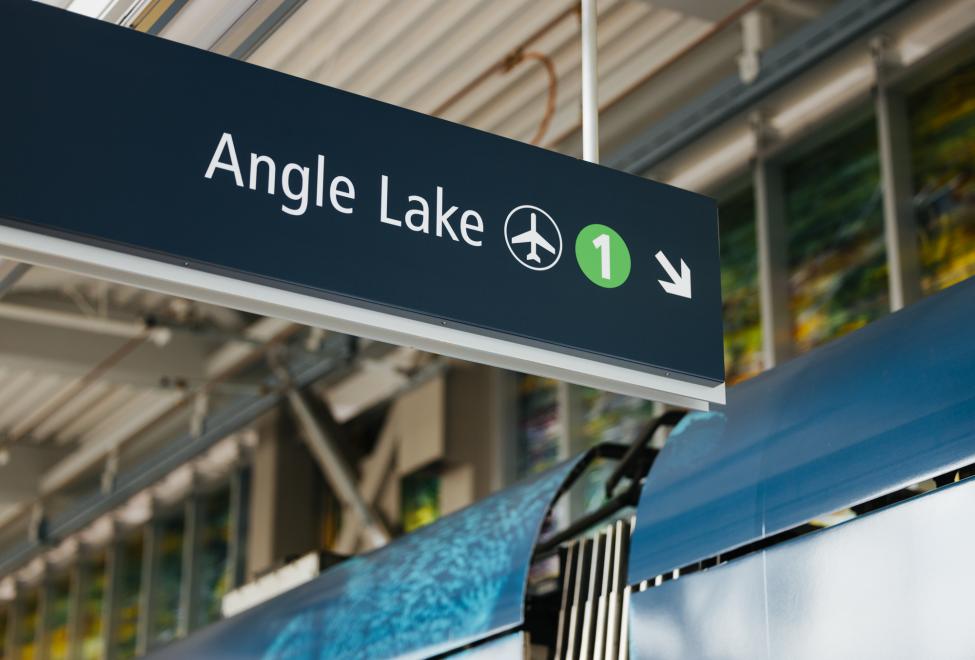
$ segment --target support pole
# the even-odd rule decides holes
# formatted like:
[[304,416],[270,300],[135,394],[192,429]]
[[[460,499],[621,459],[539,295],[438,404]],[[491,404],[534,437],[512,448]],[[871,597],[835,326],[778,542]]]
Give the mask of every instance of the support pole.
[[785,220],[784,184],[780,165],[768,156],[766,130],[761,119],[753,116],[752,121],[756,137],[758,155],[754,163],[753,178],[756,218],[756,234],[764,367],[769,370],[792,356],[792,325],[788,279],[787,242]]
[[70,570],[70,590],[68,614],[68,660],[82,660],[83,656],[84,616],[84,599],[89,590],[90,570],[90,560],[87,549],[82,547],[78,554],[78,558]]
[[0,258],[0,298],[10,291],[17,282],[30,270],[31,266],[28,264]]
[[102,627],[101,631],[102,639],[103,657],[107,660],[113,660],[116,656],[115,644],[118,624],[117,609],[123,548],[118,532],[113,522],[112,538],[108,547],[106,557],[106,575],[102,606]]
[[8,604],[8,615],[6,637],[2,642],[4,646],[4,658],[15,658],[19,657],[19,648],[20,628],[23,624],[23,596],[22,591],[23,587],[18,583],[16,586],[15,598]]
[[596,0],[581,0],[582,103],[582,121],[583,159],[589,162],[599,163],[598,112],[597,41],[597,15]]
[[387,544],[390,537],[385,527],[358,490],[355,476],[336,446],[333,438],[338,428],[338,423],[330,423],[332,433],[323,429],[300,392],[291,386],[286,393],[289,404],[303,430],[307,444],[329,483],[342,502],[353,512],[363,526],[365,539],[373,549]]
[[883,39],[872,44],[877,79],[875,101],[878,135],[878,153],[880,162],[884,215],[884,228],[888,269],[889,301],[891,311],[896,311],[920,299],[921,295],[918,239],[913,204],[913,186],[910,155],[910,127],[905,96],[899,91],[892,88],[888,81],[893,64],[889,60],[889,47]]
[[48,660],[50,643],[50,616],[52,608],[52,591],[53,587],[49,567],[45,565],[43,576],[39,585],[37,613],[35,619],[35,660]]
[[244,547],[246,543],[247,531],[247,505],[250,495],[250,480],[248,468],[240,464],[235,468],[230,480],[230,525],[228,555],[228,563],[231,568],[231,590],[245,583]]
[[139,610],[137,624],[136,647],[136,654],[140,656],[147,654],[151,646],[151,641],[153,634],[152,628],[155,616],[156,591],[158,587],[158,561],[160,546],[160,522],[153,517],[143,528],[143,551],[141,569],[141,586],[139,594]]
[[198,621],[199,601],[198,595],[199,587],[199,560],[202,522],[201,499],[194,475],[193,492],[184,505],[184,531],[181,564],[181,578],[177,624],[177,636],[182,638],[190,634],[196,627]]

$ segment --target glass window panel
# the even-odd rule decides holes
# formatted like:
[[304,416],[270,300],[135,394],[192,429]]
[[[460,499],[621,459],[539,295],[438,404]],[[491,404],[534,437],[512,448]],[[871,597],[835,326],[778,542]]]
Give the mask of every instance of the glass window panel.
[[922,290],[926,293],[935,292],[975,274],[975,65],[970,64],[929,84],[909,99],[910,124],[912,131],[912,165],[914,177],[916,218],[918,224]]
[[68,617],[70,598],[70,579],[67,573],[54,576],[49,587],[49,601],[47,609],[47,632],[48,656],[49,660],[66,660],[68,656]]
[[[585,387],[573,386],[574,404],[579,406],[579,425],[576,431],[581,449],[589,448],[603,442],[631,444],[640,436],[654,415],[654,404],[650,401]],[[580,479],[579,489],[582,511],[588,512],[596,509],[605,502],[605,483],[615,466],[615,462],[597,459]]]
[[85,568],[86,575],[82,582],[84,589],[81,600],[81,655],[84,660],[97,660],[103,657],[104,653],[103,624],[103,610],[107,576],[106,569],[106,553],[104,549],[91,556]]
[[439,498],[440,494],[440,478],[433,469],[426,469],[404,476],[401,482],[401,510],[404,532],[410,532],[433,522],[440,516]]
[[757,374],[763,370],[761,321],[759,297],[754,192],[748,188],[728,198],[719,204],[720,233],[721,280],[723,305],[725,370],[727,383],[733,384]]
[[135,529],[126,535],[119,546],[118,565],[118,577],[115,607],[116,626],[114,644],[116,658],[121,659],[135,657],[140,602],[139,601],[142,571],[142,563],[144,539],[142,529]]
[[229,507],[230,503],[229,488],[224,487],[214,492],[203,496],[200,503],[201,522],[200,526],[198,599],[198,625],[204,625],[220,618],[220,612],[222,597],[230,588],[232,573],[229,561],[229,538],[230,528]]
[[176,638],[181,606],[180,591],[182,575],[182,558],[184,527],[184,516],[180,513],[163,517],[158,522],[158,557],[157,572],[153,592],[154,603],[151,611],[154,619],[152,626],[153,634],[152,639],[155,644],[164,644]]
[[519,477],[543,471],[556,464],[559,457],[560,433],[558,403],[558,385],[555,380],[529,375],[520,375],[518,381],[518,439],[519,445],[517,471]]
[[793,331],[797,349],[802,352],[856,329],[885,314],[889,309],[886,258],[883,231],[883,217],[875,123],[870,119],[841,135],[822,144],[784,168]]
[[21,614],[17,629],[17,644],[20,660],[33,660],[38,657],[37,648],[38,617],[39,611],[39,591],[35,588],[25,593],[20,604]]

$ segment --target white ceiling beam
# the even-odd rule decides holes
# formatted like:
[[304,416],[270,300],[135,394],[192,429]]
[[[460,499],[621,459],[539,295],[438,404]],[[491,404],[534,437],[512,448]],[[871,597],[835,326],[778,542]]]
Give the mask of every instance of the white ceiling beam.
[[112,421],[111,425],[105,424],[101,426],[104,431],[84,443],[76,450],[49,469],[40,480],[39,489],[42,496],[49,496],[65,486],[105,458],[133,433],[137,431],[147,423],[171,408],[182,396],[176,392],[165,392],[142,397],[136,401],[139,413],[123,415],[116,414],[106,419]]
[[319,33],[334,20],[343,6],[343,0],[309,0],[301,5],[286,21],[270,34],[267,38],[248,58],[249,62],[277,70],[290,72],[289,64],[302,59],[314,48],[315,34]]
[[401,44],[395,60],[387,61],[383,67],[374,67],[365,73],[354,83],[361,93],[372,98],[384,98],[384,88],[410,71],[428,66],[432,60],[432,53],[438,45],[465,22],[477,20],[477,16],[489,10],[494,5],[490,3],[478,2],[451,2],[441,4],[442,9],[437,24],[433,26],[426,26],[423,37],[406,40]]
[[22,386],[17,388],[12,396],[0,398],[0,429],[8,428],[11,436],[17,437],[21,428],[29,421],[46,402],[53,399],[57,392],[65,388],[64,378],[55,374],[31,374],[31,378]]
[[266,343],[295,325],[291,322],[280,319],[265,317],[254,322],[242,333],[247,341],[229,341],[213,353],[206,361],[205,373],[208,378],[217,376],[232,368],[236,365],[249,360],[264,348],[259,343]]
[[[477,110],[463,122],[493,132],[501,132],[512,137],[530,139],[535,133],[544,114],[548,93],[548,79],[540,65],[530,62],[519,65],[523,79],[508,73],[504,91],[496,92],[494,101],[477,103]],[[574,118],[579,118],[581,79],[581,51],[579,45],[578,27],[575,21],[566,21],[558,32],[559,41],[548,48],[542,44],[533,49],[549,55],[559,74],[559,79],[556,110],[571,108]],[[601,5],[598,27],[599,61],[599,82],[601,87],[606,75],[619,59],[620,39],[628,32],[640,32],[647,14],[647,8],[641,4],[608,2]]]
[[[0,319],[0,364],[11,370],[58,374],[66,378],[78,378],[91,371],[99,361],[119,350],[124,342],[123,338],[99,334],[81,334],[71,329]],[[204,364],[214,344],[211,340],[205,340],[187,333],[174,333],[170,342],[163,348],[147,342],[133,349],[126,357],[102,375],[99,379],[112,383],[147,387],[158,386],[162,380],[196,383],[205,378]]]
[[31,267],[30,265],[12,260],[0,258],[0,298],[7,294],[27,272]]
[[765,4],[770,8],[777,10],[784,14],[793,18],[805,21],[812,20],[820,16],[828,7],[828,3],[821,0],[766,0]]
[[134,338],[146,334],[149,340],[161,346],[165,345],[171,339],[172,333],[168,328],[148,328],[141,322],[130,322],[98,317],[90,317],[32,306],[9,303],[0,303],[0,319],[52,326],[58,328],[101,334],[123,338]]
[[[292,42],[298,46],[276,67],[290,74],[325,83],[329,73],[329,67],[336,59],[340,58],[343,50],[365,26],[376,19],[379,13],[385,9],[388,0],[358,0],[357,2],[344,4],[332,20],[328,20],[316,33],[315,38]],[[279,30],[286,39],[291,26],[291,20]]]
[[198,1],[187,3],[163,29],[160,33],[162,37],[207,50],[254,4],[254,0],[206,0],[202,2]]
[[438,10],[445,6],[438,0],[414,0],[409,3],[397,3],[378,15],[377,19],[368,25],[347,48],[343,49],[341,57],[331,69],[327,80],[322,81],[339,88],[359,93],[354,83],[357,77],[371,68],[382,68],[390,61],[397,60],[397,52],[403,43],[428,40],[427,27],[436,23]]
[[483,70],[499,61],[533,33],[542,27],[567,6],[560,3],[535,2],[527,4],[518,0],[494,0],[491,4],[492,11],[486,15],[480,15],[472,25],[465,25],[463,30],[456,30],[441,40],[424,65],[408,71],[383,92],[383,98],[389,102],[423,112],[430,113],[467,84]]
[[649,0],[654,7],[668,9],[689,16],[712,22],[719,20],[740,7],[744,0]]
[[[706,23],[669,12],[660,12],[653,17],[642,23],[640,29],[629,29],[625,27],[605,41],[613,45],[600,49],[600,98],[608,100],[616,95],[610,85],[617,89],[632,86],[682,48],[685,42],[707,30]],[[564,84],[560,85],[559,102],[546,139],[551,139],[579,123],[578,101],[581,91],[580,60],[576,57],[564,77]],[[497,119],[493,130],[499,130],[504,125],[513,136],[531,135],[538,123],[530,121],[525,108],[514,108],[509,116]],[[629,79],[619,80],[622,73],[630,75]],[[542,102],[536,98],[535,103]]]

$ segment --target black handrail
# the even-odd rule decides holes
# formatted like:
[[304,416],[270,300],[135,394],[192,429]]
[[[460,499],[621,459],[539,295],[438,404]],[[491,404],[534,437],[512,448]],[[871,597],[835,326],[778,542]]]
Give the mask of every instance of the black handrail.
[[605,488],[606,497],[611,498],[618,483],[626,476],[635,482],[647,472],[653,459],[653,455],[647,446],[658,429],[662,427],[671,427],[676,426],[686,413],[685,411],[674,410],[666,412],[652,420],[641,437],[630,446],[613,472],[606,481]]

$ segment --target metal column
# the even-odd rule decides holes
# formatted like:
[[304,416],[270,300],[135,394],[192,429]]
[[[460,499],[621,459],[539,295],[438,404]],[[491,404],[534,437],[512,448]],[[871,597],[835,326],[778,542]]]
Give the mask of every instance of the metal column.
[[348,507],[359,520],[363,527],[365,537],[372,548],[383,546],[389,541],[390,536],[382,522],[359,491],[355,475],[336,446],[335,439],[340,432],[340,427],[334,419],[325,419],[328,429],[323,429],[300,392],[291,386],[286,393],[289,404],[304,432],[304,436],[309,448],[316,459],[330,485],[343,503]]
[[76,561],[70,570],[70,585],[68,619],[68,659],[73,660],[81,660],[83,656],[83,609],[84,595],[88,589],[88,583],[90,575],[89,562],[83,548],[79,553]]
[[35,621],[35,659],[40,660],[46,660],[49,656],[50,637],[49,632],[49,623],[51,607],[51,595],[52,587],[49,569],[46,565],[38,589],[38,603]]
[[19,629],[22,622],[22,597],[20,584],[17,584],[15,596],[8,606],[8,619],[7,624],[6,639],[2,640],[5,651],[5,658],[15,659],[19,657],[18,639],[19,635]]
[[249,482],[249,469],[245,466],[241,465],[234,470],[230,482],[230,501],[228,563],[231,568],[231,589],[241,586],[245,581],[245,549],[247,530],[247,516],[248,510],[247,503],[250,495]]
[[31,268],[30,264],[17,262],[7,259],[0,259],[0,299],[13,288],[13,287],[27,272]]
[[792,325],[788,279],[787,245],[783,180],[780,166],[765,154],[759,126],[758,155],[754,164],[753,179],[755,199],[757,252],[764,367],[769,369],[788,359],[792,353]]
[[160,526],[158,520],[152,519],[146,523],[143,529],[143,552],[141,570],[139,601],[139,608],[136,638],[136,655],[145,655],[150,648],[153,631],[152,626],[154,619],[155,593],[158,582],[158,573],[157,569],[159,552]]
[[116,655],[115,646],[118,618],[116,614],[116,609],[120,584],[123,555],[122,541],[118,534],[117,530],[113,530],[113,536],[106,553],[106,576],[102,607],[102,641],[105,660],[113,660]]
[[597,13],[596,0],[581,0],[581,42],[582,62],[581,66],[582,80],[582,125],[583,159],[590,162],[599,163],[598,115],[599,111],[598,102],[597,31]]
[[199,578],[198,574],[201,519],[201,504],[199,495],[194,487],[192,495],[188,499],[185,505],[184,535],[183,539],[181,577],[177,630],[177,637],[185,637],[195,628],[198,620],[197,612],[199,604],[198,592]]
[[884,214],[884,225],[888,270],[889,295],[891,311],[897,311],[921,298],[918,239],[912,199],[913,191],[908,114],[904,95],[889,85],[887,81],[890,65],[886,61],[886,45],[882,43],[874,45],[874,54],[877,77],[875,99]]

